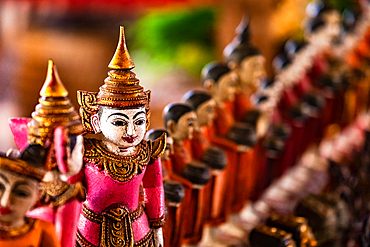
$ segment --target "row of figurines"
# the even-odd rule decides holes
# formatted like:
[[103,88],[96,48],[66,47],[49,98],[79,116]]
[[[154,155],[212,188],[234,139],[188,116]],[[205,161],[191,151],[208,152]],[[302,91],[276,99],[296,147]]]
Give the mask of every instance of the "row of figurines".
[[[207,65],[202,72],[203,86],[207,92],[191,91],[183,96],[184,103],[170,104],[163,111],[165,130],[153,130],[148,133],[148,138],[154,140],[164,132],[173,139],[173,144],[162,158],[162,162],[166,171],[164,178],[165,189],[168,211],[167,224],[164,228],[166,246],[194,245],[207,246],[222,246],[245,242],[254,218],[247,213],[251,206],[245,202],[258,199],[266,187],[293,165],[310,144],[315,143],[325,135],[324,130],[335,123],[344,126],[353,120],[358,113],[367,108],[368,98],[361,96],[369,92],[358,93],[354,105],[349,105],[344,94],[350,93],[362,83],[368,84],[359,71],[364,71],[364,67],[347,63],[345,53],[333,60],[333,54],[328,54],[328,46],[316,43],[314,38],[302,48],[297,45],[289,55],[280,55],[274,60],[278,74],[275,80],[264,80],[264,59],[260,51],[249,43],[244,35],[249,33],[247,24],[243,23],[244,27],[235,41],[244,41],[230,44],[224,52],[227,64],[215,62]],[[324,20],[338,14],[334,9],[327,9],[321,13],[321,17],[314,18],[311,23],[319,22],[312,30],[312,35],[327,36],[327,28]],[[306,184],[303,183],[290,193],[282,194],[271,188],[272,198],[280,203],[289,202],[289,195],[302,194]],[[316,182],[316,187],[309,184],[312,188],[321,189],[325,179],[318,181],[312,178],[323,178],[316,173],[311,173],[306,171],[306,175],[298,175]],[[330,159],[337,159],[342,156],[343,150],[335,143],[331,149]],[[360,64],[365,65],[366,55],[357,53],[358,47],[353,42],[351,54],[355,53]],[[359,47],[369,42],[367,35],[362,39],[358,37]],[[363,29],[367,20],[362,21],[356,33],[365,33]],[[343,43],[336,42],[332,49],[343,49]],[[314,164],[319,167],[319,171],[327,169],[322,163]],[[350,72],[357,76],[352,78],[349,85],[348,77]],[[261,241],[258,245],[250,241],[250,245],[263,246]],[[291,41],[287,47],[294,45]],[[347,113],[354,116],[348,118]],[[267,241],[265,246],[271,246]]]
[[[263,74],[263,58],[258,49],[244,43],[231,50],[230,57],[235,56],[238,62],[229,64],[213,63],[206,66],[203,75],[204,87],[209,92],[191,92],[184,97],[188,104],[172,104],[165,108],[164,117],[166,130],[173,140],[173,152],[168,159],[165,148],[171,150],[164,135],[149,138],[154,140],[143,140],[149,125],[150,111],[149,107],[150,93],[142,88],[132,69],[134,64],[128,53],[122,27],[120,41],[109,67],[108,75],[98,93],[79,91],[80,117],[68,100],[68,93],[61,82],[54,65],[50,61],[47,77],[40,93],[40,100],[31,118],[12,119],[10,123],[19,151],[13,150],[2,156],[0,166],[2,172],[0,178],[3,196],[1,202],[1,240],[5,246],[38,246],[44,240],[47,246],[75,246],[75,238],[78,246],[163,246],[162,233],[165,212],[164,189],[167,195],[167,223],[165,227],[166,246],[198,243],[205,223],[217,226],[226,221],[232,213],[239,212],[246,201],[257,199],[268,184],[291,166],[309,143],[321,137],[322,128],[338,120],[337,114],[343,112],[334,106],[344,103],[334,75],[324,80],[325,96],[326,104],[320,104],[320,88],[315,85],[320,73],[311,73],[309,86],[302,86],[305,97],[301,97],[300,92],[286,85],[278,86],[285,95],[277,103],[268,88],[275,88],[276,83],[247,83],[248,87],[243,87],[243,72],[257,82]],[[43,219],[54,224],[57,234],[55,238],[50,224],[24,216],[27,210],[28,215]],[[160,155],[167,171],[165,185],[163,189]],[[251,102],[249,97],[256,91],[253,85],[258,85],[260,96],[254,93]],[[266,165],[268,160],[277,160],[271,168]],[[90,133],[94,136],[82,138],[81,133]],[[306,94],[310,89],[316,90],[316,94]],[[268,113],[274,109],[273,119]],[[258,110],[251,110],[252,103]],[[278,123],[283,119],[289,124]],[[211,171],[203,164],[210,164]],[[322,30],[319,24],[314,30]],[[260,73],[255,80],[254,73]],[[36,201],[37,205],[30,211]]]

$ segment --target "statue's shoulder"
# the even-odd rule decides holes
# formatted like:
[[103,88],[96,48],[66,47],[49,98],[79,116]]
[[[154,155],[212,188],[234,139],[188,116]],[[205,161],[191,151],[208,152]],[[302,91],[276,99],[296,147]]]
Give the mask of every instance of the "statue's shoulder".
[[149,144],[150,142],[152,152],[151,153],[151,158],[154,160],[158,158],[164,153],[166,146],[166,135],[164,132],[161,136],[154,141],[149,141]]

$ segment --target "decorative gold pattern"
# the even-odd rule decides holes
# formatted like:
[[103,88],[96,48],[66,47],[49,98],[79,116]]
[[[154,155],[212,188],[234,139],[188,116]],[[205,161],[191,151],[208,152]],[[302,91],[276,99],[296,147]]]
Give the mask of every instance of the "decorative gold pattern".
[[84,91],[77,91],[77,96],[78,102],[80,105],[80,114],[85,131],[90,133],[94,133],[93,126],[92,128],[91,121],[91,116],[96,113],[97,113],[98,109],[98,105],[96,103],[96,99],[97,93],[92,93]]
[[57,181],[41,182],[40,185],[40,189],[42,193],[42,204],[51,204],[52,207],[55,208],[59,207],[74,199],[81,201],[85,201],[85,192],[83,186],[81,182],[77,182],[76,184],[70,184],[61,180],[55,180]]
[[150,159],[151,150],[151,146],[147,141],[143,141],[136,147],[137,151],[135,154],[128,156],[122,156],[116,155],[106,150],[100,141],[96,139],[88,139],[86,138],[84,143],[85,147],[85,152],[84,156],[86,161],[94,163],[99,166],[104,167],[105,172],[114,179],[123,182],[130,180],[133,177],[149,163]]
[[39,104],[35,108],[35,110],[32,114],[32,120],[28,125],[28,131],[29,135],[28,138],[30,143],[44,145],[48,139],[52,139],[55,128],[59,126],[63,126],[67,129],[70,136],[82,134],[83,128],[79,117],[68,97],[68,93],[60,79],[55,66],[52,60],[49,60],[47,75],[43,86],[40,92]]
[[26,162],[22,160],[9,157],[2,155],[0,155],[0,168],[17,173],[22,175],[27,176],[34,178],[41,181],[45,174],[45,171],[41,169],[37,168]]
[[130,56],[127,49],[125,39],[124,31],[124,27],[122,25],[120,28],[120,35],[119,42],[114,55],[108,66],[108,68],[113,69],[132,69],[136,66],[135,65]]
[[150,222],[150,226],[153,228],[158,228],[162,227],[165,223],[165,215],[162,215],[160,218],[156,219],[151,219]]
[[[152,230],[150,230],[141,240],[135,243],[134,243],[133,247],[154,247],[154,235]],[[76,247],[99,247],[92,244],[83,237],[79,230],[77,230],[77,243]]]
[[7,231],[3,230],[0,230],[0,239],[2,239],[18,237],[27,233],[33,228],[34,224],[36,221],[36,219],[26,217],[25,219],[25,223],[24,225],[17,228],[11,229]]
[[[95,223],[101,224],[103,221],[103,215],[101,214],[96,213],[90,209],[84,204],[83,203],[82,213],[84,216],[86,218],[91,221]],[[133,222],[135,221],[143,215],[144,211],[144,205],[143,203],[139,203],[137,208],[133,211],[130,214],[131,222]]]
[[[122,205],[118,204],[114,204],[106,209],[100,214],[96,213],[90,209],[84,204],[82,211],[83,216],[94,223],[101,224],[100,246],[109,247],[129,247],[136,246],[136,243],[134,246],[134,241],[132,227],[132,222],[136,221],[140,217],[141,217],[144,211],[144,203],[139,203],[138,207],[134,211],[130,213],[128,209]],[[77,239],[78,243],[82,246],[94,246],[83,238],[82,234],[79,232],[77,232]],[[139,242],[140,246],[149,246],[147,245],[140,245],[147,243],[147,239],[145,238]]]
[[152,152],[151,157],[154,161],[155,160],[163,154],[165,150],[166,146],[166,133],[163,133],[162,135],[153,142],[152,143]]
[[150,111],[149,107],[150,99],[150,90],[144,92],[144,88],[139,83],[140,81],[136,77],[135,73],[130,70],[134,68],[134,64],[129,54],[126,46],[123,27],[120,28],[120,39],[115,53],[108,67],[111,69],[108,73],[108,77],[104,80],[104,84],[99,89],[99,93],[93,93],[82,91],[78,91],[78,101],[81,107],[80,109],[80,113],[85,130],[90,133],[94,133],[91,123],[91,116],[97,112],[99,106],[117,107],[118,108],[130,107],[145,106],[147,117],[147,130],[150,122]]

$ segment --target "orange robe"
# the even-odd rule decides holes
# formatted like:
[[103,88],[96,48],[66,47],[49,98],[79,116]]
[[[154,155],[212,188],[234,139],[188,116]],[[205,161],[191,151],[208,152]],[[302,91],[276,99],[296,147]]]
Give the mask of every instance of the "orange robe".
[[18,236],[11,237],[7,238],[0,235],[0,247],[12,247],[10,246],[19,247],[59,247],[60,245],[55,235],[55,230],[53,225],[49,222],[38,219],[28,218],[30,229],[25,233]]
[[200,227],[199,221],[203,218],[202,213],[200,201],[202,200],[203,196],[203,189],[193,189],[190,182],[183,178],[179,181],[178,178],[183,176],[183,171],[188,164],[192,161],[191,149],[191,145],[190,140],[185,140],[182,145],[174,144],[174,153],[175,154],[171,155],[172,169],[173,174],[177,174],[175,177],[170,174],[170,178],[171,178],[180,182],[182,182],[185,190],[185,196],[183,200],[181,205],[183,209],[181,214],[181,244],[196,244],[201,240],[202,234],[199,227]]

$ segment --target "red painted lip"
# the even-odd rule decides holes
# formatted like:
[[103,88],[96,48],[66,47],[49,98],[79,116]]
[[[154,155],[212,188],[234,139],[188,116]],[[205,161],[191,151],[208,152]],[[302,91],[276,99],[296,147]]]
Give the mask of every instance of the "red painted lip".
[[137,136],[132,136],[130,137],[126,137],[122,138],[127,142],[130,143],[133,143],[135,141],[136,137]]
[[12,212],[9,208],[0,207],[0,214],[4,215],[9,214]]

